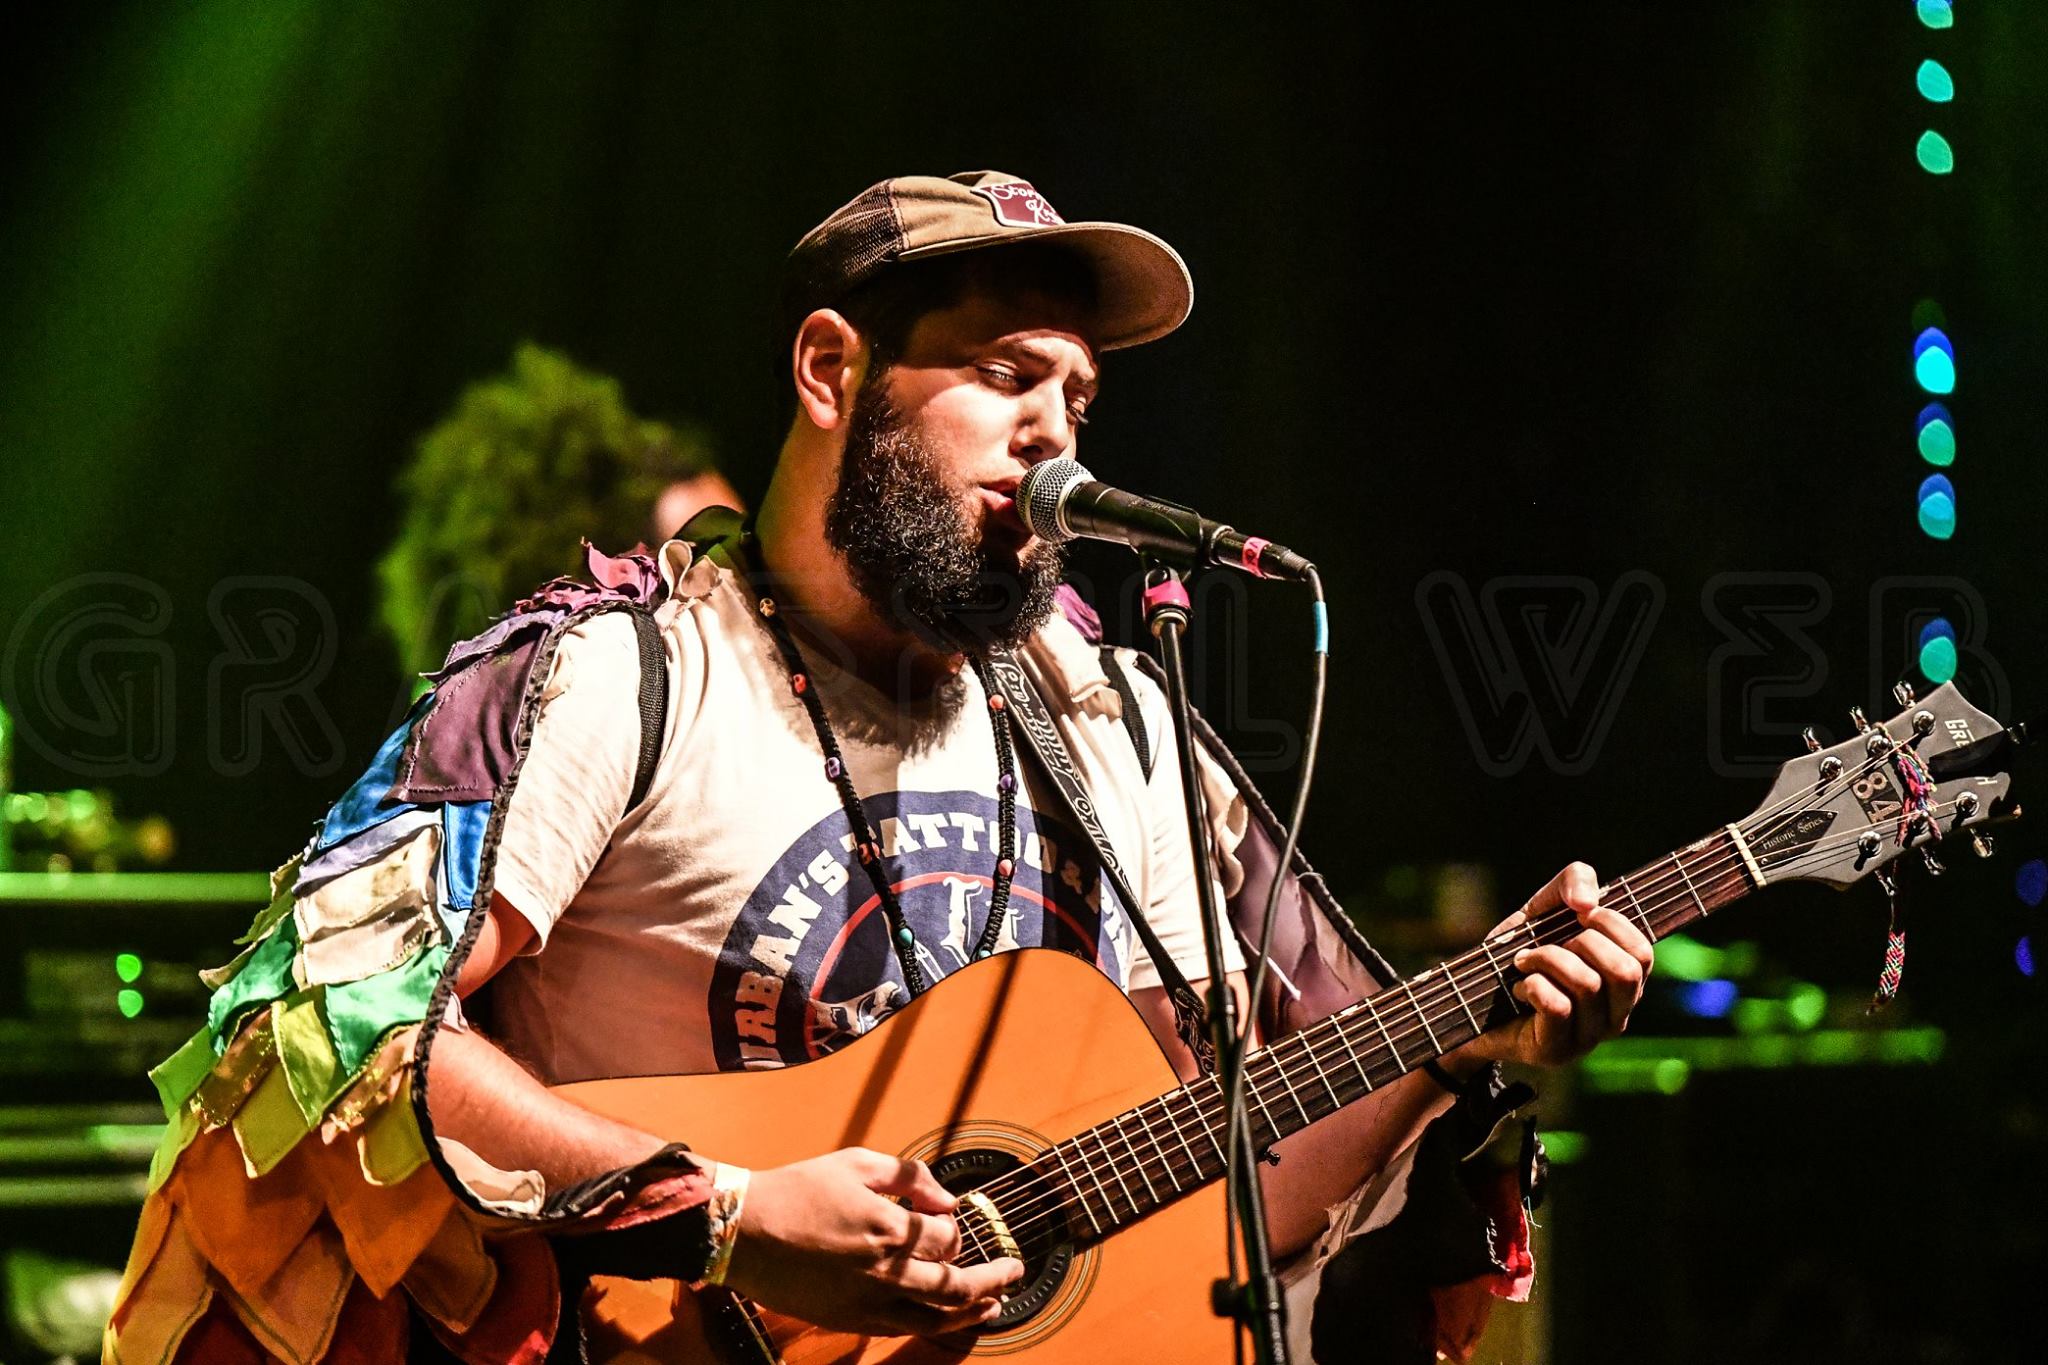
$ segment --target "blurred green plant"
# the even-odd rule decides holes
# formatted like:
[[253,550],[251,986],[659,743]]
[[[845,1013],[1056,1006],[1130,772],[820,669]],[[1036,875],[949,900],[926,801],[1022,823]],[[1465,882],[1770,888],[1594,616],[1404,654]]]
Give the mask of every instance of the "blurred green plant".
[[617,380],[582,368],[565,355],[529,342],[515,349],[508,372],[473,384],[461,394],[450,413],[422,437],[396,485],[405,507],[399,534],[377,567],[381,586],[380,616],[408,673],[424,673],[440,666],[449,643],[477,632],[521,596],[552,577],[583,570],[582,538],[616,554],[647,539],[656,503],[670,486],[716,471],[707,440],[698,430],[639,417],[629,409]]

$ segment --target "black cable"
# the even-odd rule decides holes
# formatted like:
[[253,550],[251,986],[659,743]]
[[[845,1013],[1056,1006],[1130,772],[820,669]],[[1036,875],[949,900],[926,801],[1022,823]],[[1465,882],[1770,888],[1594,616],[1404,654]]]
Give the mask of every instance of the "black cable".
[[[1236,1052],[1240,1059],[1247,1055],[1257,1021],[1259,1004],[1270,960],[1270,948],[1281,888],[1291,868],[1313,780],[1320,741],[1327,680],[1328,652],[1327,605],[1318,571],[1311,565],[1304,576],[1312,594],[1315,629],[1312,693],[1299,782],[1286,825],[1282,848],[1263,908],[1256,963],[1250,976],[1247,1007]],[[1238,1280],[1238,1231],[1235,1192],[1244,1160],[1250,1154],[1250,1121],[1246,1103],[1243,1065],[1234,1073],[1226,1100],[1228,1143],[1226,1151],[1226,1240],[1229,1276],[1234,1286]],[[1243,1358],[1243,1332],[1233,1334],[1239,1363]]]

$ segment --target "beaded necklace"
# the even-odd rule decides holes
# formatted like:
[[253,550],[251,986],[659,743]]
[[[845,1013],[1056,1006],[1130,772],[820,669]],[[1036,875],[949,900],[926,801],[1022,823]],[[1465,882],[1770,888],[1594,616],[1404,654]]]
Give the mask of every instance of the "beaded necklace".
[[[844,757],[815,686],[805,670],[803,657],[772,595],[762,591],[755,608],[766,625],[787,670],[790,688],[806,709],[824,756],[824,775],[833,784],[855,840],[855,852],[877,894],[908,991],[916,997],[928,984],[917,958],[917,940],[888,877],[881,845],[849,774]],[[1017,781],[1009,715],[1004,696],[993,685],[984,660],[974,658],[970,661],[986,698],[998,762],[998,837],[988,918],[970,957],[976,961],[992,955],[1006,918],[1015,868],[1016,844],[1015,808]],[[744,539],[748,549],[754,548],[750,531]]]

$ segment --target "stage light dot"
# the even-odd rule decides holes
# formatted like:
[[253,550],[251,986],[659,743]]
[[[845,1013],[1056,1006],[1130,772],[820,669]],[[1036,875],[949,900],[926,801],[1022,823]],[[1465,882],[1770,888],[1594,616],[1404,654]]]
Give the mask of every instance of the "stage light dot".
[[1923,626],[1918,636],[1918,645],[1924,647],[1929,640],[1940,637],[1953,641],[1957,638],[1955,628],[1943,617],[1936,617]]
[[1954,19],[1950,0],[1916,0],[1916,12],[1923,25],[1931,29],[1941,30],[1953,27]]
[[2015,891],[2022,903],[2031,908],[2037,908],[2048,895],[2048,861],[2033,859],[2021,865],[2015,876]]
[[1953,362],[1955,352],[1952,343],[1940,327],[1931,325],[1926,327],[1916,335],[1912,354],[1917,362],[1929,349],[1939,349]]
[[1916,85],[1920,93],[1930,102],[1943,103],[1951,101],[1954,96],[1953,80],[1945,67],[1939,62],[1930,58],[1923,61],[1916,73]]
[[2023,976],[2031,978],[2035,973],[2035,964],[2031,940],[2031,936],[2023,936],[2016,942],[2014,954],[2016,966]]
[[118,978],[125,983],[135,983],[139,978],[143,969],[142,959],[134,953],[120,953],[115,960],[115,968]]
[[1942,175],[1952,173],[1954,166],[1954,152],[1948,141],[1936,131],[1928,130],[1922,134],[1916,146],[1916,156],[1922,168],[1931,174]]
[[1930,297],[1920,299],[1913,308],[1911,316],[1912,326],[1917,330],[1932,327],[1946,327],[1948,323],[1945,313],[1938,301]]
[[1738,996],[1738,988],[1733,981],[1720,978],[1681,983],[1677,989],[1677,997],[1680,1008],[1692,1016],[1704,1018],[1722,1018],[1728,1015]]
[[1956,377],[1954,363],[1949,352],[1938,346],[1930,346],[1920,352],[1914,362],[1915,379],[1924,390],[1930,393],[1946,395],[1954,391]]
[[1918,452],[1928,464],[1943,468],[1951,466],[1955,458],[1956,448],[1955,436],[1947,420],[1936,418],[1921,428],[1917,440]]
[[1942,636],[1936,636],[1924,642],[1919,651],[1918,666],[1925,679],[1937,685],[1950,681],[1954,677],[1958,663],[1957,649],[1953,640]]
[[1785,1001],[1787,1015],[1793,1026],[1800,1030],[1810,1030],[1822,1021],[1827,1007],[1827,995],[1825,989],[1813,983],[1796,983],[1788,992]]
[[1660,1094],[1673,1095],[1682,1091],[1688,1082],[1690,1067],[1684,1059],[1673,1057],[1665,1057],[1655,1062],[1651,1074],[1652,1085]]
[[140,991],[130,988],[124,988],[117,993],[117,1006],[124,1017],[132,1019],[137,1017],[142,1013],[144,1006],[144,999]]
[[1918,522],[1924,533],[1937,540],[1947,540],[1953,537],[1956,525],[1956,509],[1952,499],[1939,493],[1920,501],[1918,513]]

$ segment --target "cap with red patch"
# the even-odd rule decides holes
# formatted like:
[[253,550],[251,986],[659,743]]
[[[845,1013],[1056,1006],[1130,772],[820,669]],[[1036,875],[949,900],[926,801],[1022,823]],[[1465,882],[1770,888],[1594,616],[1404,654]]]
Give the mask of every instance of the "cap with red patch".
[[1056,241],[1092,266],[1097,285],[1098,345],[1105,350],[1131,346],[1162,337],[1183,323],[1192,306],[1192,278],[1182,258],[1163,239],[1137,228],[1112,222],[1067,222],[1027,180],[996,171],[977,171],[945,177],[909,176],[879,182],[840,208],[802,238],[790,254],[786,270],[785,307],[796,316],[833,303],[892,264],[1028,241]]

